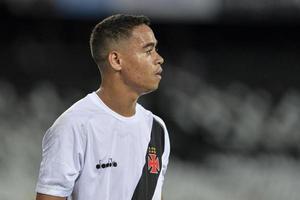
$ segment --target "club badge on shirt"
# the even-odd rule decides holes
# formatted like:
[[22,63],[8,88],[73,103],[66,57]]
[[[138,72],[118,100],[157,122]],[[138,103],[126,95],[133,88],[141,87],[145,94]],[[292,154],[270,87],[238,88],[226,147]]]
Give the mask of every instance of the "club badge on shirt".
[[159,159],[156,154],[156,148],[154,147],[149,147],[148,150],[148,171],[152,174],[158,174],[158,173],[160,170],[160,166]]

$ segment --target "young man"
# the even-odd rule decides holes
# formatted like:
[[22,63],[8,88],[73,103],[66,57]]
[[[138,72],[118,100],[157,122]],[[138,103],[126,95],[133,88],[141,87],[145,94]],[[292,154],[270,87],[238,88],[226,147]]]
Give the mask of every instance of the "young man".
[[149,26],[150,22],[148,18],[143,16],[121,15],[112,15],[96,25],[91,35],[90,44],[92,55],[101,73],[102,82],[98,91],[89,94],[71,107],[60,116],[45,134],[43,141],[43,148],[42,159],[37,187],[37,200],[63,200],[67,199],[78,200],[151,200],[160,200],[161,196],[164,177],[167,167],[170,149],[168,133],[164,122],[158,117],[137,103],[138,98],[142,95],[157,90],[161,78],[163,59],[156,50],[157,41],[152,30]]

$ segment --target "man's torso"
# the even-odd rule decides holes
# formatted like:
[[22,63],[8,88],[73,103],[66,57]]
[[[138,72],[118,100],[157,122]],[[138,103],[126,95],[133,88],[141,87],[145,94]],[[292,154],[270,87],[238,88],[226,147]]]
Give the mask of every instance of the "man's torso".
[[[65,136],[60,140],[68,140],[68,134],[73,142],[62,142],[60,146],[65,145],[73,148],[72,152],[67,148],[66,156],[71,155],[72,159],[66,160],[64,165],[68,165],[66,173],[65,181],[74,182],[73,191],[69,198],[73,200],[105,199],[109,200],[132,199],[160,199],[163,177],[167,166],[169,150],[168,136],[164,125],[162,121],[150,112],[138,105],[134,116],[129,118],[118,115],[109,109],[98,97],[95,93],[91,93],[85,98],[74,105],[68,110],[54,123],[53,127],[59,127],[63,122],[71,123],[70,128],[71,134],[64,132]],[[52,134],[51,131],[45,135],[43,149],[52,139],[46,136]],[[69,188],[71,183],[67,183],[67,188]],[[77,124],[73,128],[72,123]],[[60,168],[55,166],[56,171]],[[60,137],[58,132],[56,137]],[[74,142],[77,146],[72,146]],[[73,119],[74,122],[68,122]],[[59,162],[61,158],[55,161]]]

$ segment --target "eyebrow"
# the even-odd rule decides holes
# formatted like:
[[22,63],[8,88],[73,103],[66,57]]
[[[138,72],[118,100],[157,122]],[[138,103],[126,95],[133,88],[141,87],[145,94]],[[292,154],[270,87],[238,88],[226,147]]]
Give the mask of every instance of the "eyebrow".
[[157,43],[153,42],[148,43],[142,47],[144,48],[142,49],[145,49],[149,47],[155,47],[158,43],[158,41],[155,42]]

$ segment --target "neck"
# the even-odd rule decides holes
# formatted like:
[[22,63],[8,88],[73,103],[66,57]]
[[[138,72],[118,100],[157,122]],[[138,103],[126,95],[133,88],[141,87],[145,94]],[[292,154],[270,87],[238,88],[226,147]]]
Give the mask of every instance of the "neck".
[[110,80],[110,84],[106,84],[107,83],[103,80],[101,85],[99,89],[98,89],[96,93],[101,99],[110,109],[123,116],[128,117],[132,116],[135,114],[136,110],[136,104],[139,96],[135,93],[131,91],[123,85],[117,84],[111,84],[114,80]]

